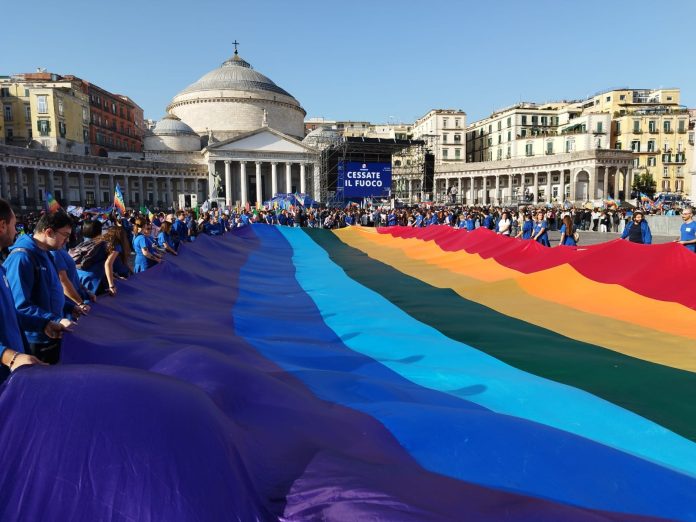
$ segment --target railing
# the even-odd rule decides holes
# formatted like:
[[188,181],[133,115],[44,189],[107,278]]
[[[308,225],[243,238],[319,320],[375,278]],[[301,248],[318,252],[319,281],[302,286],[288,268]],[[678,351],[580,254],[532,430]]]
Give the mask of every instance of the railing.
[[667,134],[671,134],[675,132],[674,131],[673,129],[664,129],[664,131],[663,132]]
[[650,128],[648,132],[651,134],[659,134],[659,130],[655,128]]

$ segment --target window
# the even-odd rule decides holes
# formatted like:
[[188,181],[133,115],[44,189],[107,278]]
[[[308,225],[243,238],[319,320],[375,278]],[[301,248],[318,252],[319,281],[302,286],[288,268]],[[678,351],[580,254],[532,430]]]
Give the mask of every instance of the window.
[[606,102],[610,102],[611,101],[611,97],[609,96],[606,97]]
[[525,147],[525,155],[528,156],[532,156],[533,154],[533,143],[527,143]]
[[88,143],[89,141],[89,132],[87,129],[83,129],[83,141],[84,143]]
[[31,120],[31,109],[29,105],[25,105],[25,120],[28,122],[32,121]]
[[546,145],[546,154],[553,154],[553,143],[552,141],[548,141]]
[[634,152],[640,152],[640,141],[636,140],[633,140],[631,143],[631,150]]
[[13,118],[12,107],[11,105],[5,105],[4,108],[4,120],[7,121],[12,121]]
[[48,112],[47,103],[47,96],[43,95],[39,96],[37,96],[37,112],[40,114],[45,114]]
[[520,133],[520,137],[526,137],[526,129],[521,129]]
[[508,142],[511,141],[511,131],[508,131],[507,134],[507,140]]
[[647,151],[650,152],[655,152],[655,140],[649,140],[647,144]]
[[502,158],[502,149],[498,149],[497,152],[497,159],[499,162]]
[[685,131],[685,120],[681,119],[678,122],[678,132],[680,133],[684,133]]
[[461,155],[461,149],[457,148],[455,150],[455,159],[460,159]]
[[678,177],[682,177],[683,175],[682,168],[681,166],[677,166],[676,171],[676,176]]
[[89,121],[89,116],[87,107],[83,107],[82,110],[82,119],[83,123],[88,123]]
[[497,123],[497,130],[500,131],[502,127],[502,121],[499,120]]
[[448,118],[443,118],[443,127],[446,128],[448,127]]
[[10,96],[9,89],[10,88],[2,87],[4,88],[0,88],[0,97],[8,97]]
[[622,122],[618,121],[616,123],[616,132],[617,134],[621,134],[621,123]]
[[461,141],[461,135],[459,134],[455,134],[454,137],[454,142],[456,143],[460,143]]
[[65,138],[66,134],[66,126],[64,122],[58,122],[58,127],[59,133],[61,137]]
[[671,120],[665,120],[663,123],[664,132],[667,133],[671,133]]
[[500,134],[498,134],[498,138],[497,143],[500,144],[502,143],[502,135]]
[[59,97],[57,101],[58,103],[58,110],[59,116],[63,116],[64,115],[64,111],[63,100],[60,98]]
[[12,139],[13,137],[13,129],[11,128],[7,128],[6,131],[6,138],[8,139]]
[[603,122],[599,121],[601,122],[597,122],[597,133],[602,133],[603,131]]
[[634,168],[638,168],[640,165],[640,159],[641,158],[637,157],[633,159],[633,166]]
[[574,151],[574,142],[573,140],[569,140],[567,141],[566,142],[566,153],[568,153]]
[[40,136],[48,136],[50,133],[50,121],[48,120],[38,120],[37,123],[38,128]]
[[649,127],[649,132],[652,133],[656,133],[657,131],[657,122],[654,120],[650,120],[648,125]]
[[489,134],[492,133],[492,124],[489,124],[488,128],[488,132]]
[[640,127],[640,121],[638,120],[634,120],[633,125],[633,132],[635,133],[639,133],[641,132]]
[[460,120],[461,119],[457,118],[455,120],[455,126],[456,128],[460,128]]
[[[448,134],[443,134],[443,143],[447,143],[448,141]],[[108,126],[108,123],[107,124]]]
[[532,125],[537,125],[538,121],[538,116],[536,115],[532,115],[531,122],[532,120]]
[[443,149],[443,159],[447,159],[448,157],[448,151],[447,149]]
[[617,150],[621,150],[622,148],[622,143],[618,141],[617,141],[615,145],[615,149]]
[[541,125],[543,126],[547,126],[548,124],[548,117],[546,116],[542,116],[541,119]]
[[654,156],[649,156],[647,160],[647,165],[648,167],[652,167],[656,166],[656,157]]
[[527,117],[526,115],[522,115],[521,118],[521,124],[523,125],[527,125]]
[[512,123],[511,122],[511,117],[508,117],[507,120],[507,127],[510,128]]

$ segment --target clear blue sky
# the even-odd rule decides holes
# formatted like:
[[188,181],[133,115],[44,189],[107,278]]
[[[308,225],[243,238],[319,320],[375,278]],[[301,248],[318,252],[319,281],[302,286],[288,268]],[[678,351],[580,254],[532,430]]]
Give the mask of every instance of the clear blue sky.
[[466,111],[468,123],[486,116],[493,110],[518,102],[581,98],[607,88],[625,86],[638,88],[681,87],[683,105],[696,106],[696,65],[693,27],[696,20],[696,1],[554,0],[462,2],[446,1],[277,1],[141,0],[60,2],[41,0],[3,5],[3,49],[0,53],[0,74],[27,72],[41,66],[59,74],[75,74],[111,91],[128,95],[144,108],[146,117],[159,119],[173,96],[233,54],[232,40],[241,41],[240,55],[299,100],[310,117],[373,121],[412,121],[432,108],[457,108]]

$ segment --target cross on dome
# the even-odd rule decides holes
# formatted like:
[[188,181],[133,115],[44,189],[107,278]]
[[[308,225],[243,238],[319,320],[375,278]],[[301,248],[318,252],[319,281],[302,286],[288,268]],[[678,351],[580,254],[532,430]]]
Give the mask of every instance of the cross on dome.
[[239,42],[235,40],[236,41],[232,42],[235,48],[234,54],[237,55],[238,55],[238,48]]

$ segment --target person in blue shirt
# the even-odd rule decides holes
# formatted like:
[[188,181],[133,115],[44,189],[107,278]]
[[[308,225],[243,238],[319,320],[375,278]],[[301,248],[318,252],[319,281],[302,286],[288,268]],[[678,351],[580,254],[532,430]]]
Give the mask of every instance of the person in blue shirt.
[[72,230],[72,220],[64,211],[43,214],[35,226],[33,236],[23,234],[10,249],[10,254],[3,264],[6,274],[7,284],[11,290],[16,310],[24,317],[24,334],[28,341],[28,352],[44,362],[51,363],[58,362],[60,353],[60,341],[53,338],[44,330],[47,322],[59,323],[68,328],[73,324],[67,317],[76,310],[74,303],[66,302],[61,283],[49,251],[63,248]]
[[560,229],[561,237],[560,236],[559,246],[577,246],[577,243],[575,239],[575,232],[576,230],[572,218],[568,215],[563,217],[562,223],[563,223]]
[[532,239],[536,241],[544,246],[550,247],[550,243],[548,237],[548,225],[546,219],[544,219],[544,211],[537,211],[533,229]]
[[484,216],[482,224],[483,227],[489,229],[493,229],[493,219],[489,212],[489,211],[486,210]]
[[685,207],[682,212],[682,216],[683,222],[680,229],[680,238],[676,241],[683,245],[692,252],[696,253],[696,222],[693,218],[693,207]]
[[621,239],[627,239],[631,242],[641,244],[652,244],[652,237],[649,225],[645,219],[642,210],[637,210],[633,212],[632,220],[627,223],[622,234]]
[[96,301],[96,295],[88,291],[80,281],[75,262],[67,250],[64,248],[56,250],[50,252],[60,279],[63,289],[64,295],[75,303],[79,315],[87,314],[90,310],[90,303]]
[[142,272],[154,266],[161,261],[161,258],[155,249],[149,236],[153,226],[143,218],[139,218],[135,220],[134,229],[134,233],[133,248],[135,253],[134,270],[135,273]]
[[157,238],[157,245],[166,252],[177,255],[177,251],[174,247],[174,244],[171,233],[172,229],[172,223],[165,220],[162,224],[159,231]]
[[394,210],[392,208],[389,213],[387,217],[387,226],[389,227],[398,225],[397,224],[397,217]]
[[419,212],[418,212],[415,217],[414,224],[413,226],[419,228],[423,226],[423,215]]
[[475,228],[475,220],[473,215],[471,214],[467,214],[465,219],[465,223],[467,231],[472,232]]
[[532,215],[528,213],[525,213],[523,222],[516,237],[520,238],[524,240],[531,239],[533,233],[534,227],[534,223],[532,219]]
[[[30,353],[30,348],[23,330],[30,330],[43,331],[47,338],[55,339],[60,338],[64,329],[59,323],[50,321],[44,318],[20,313],[15,307],[14,299],[4,267],[0,265],[0,311],[3,319],[0,325],[0,383],[6,379],[10,372],[22,366],[36,364],[45,364],[35,356]],[[7,200],[0,199],[0,250],[4,250],[14,242],[16,235],[16,218]]]
[[172,247],[178,251],[180,244],[183,242],[189,241],[188,234],[188,229],[185,220],[185,211],[180,210],[176,213],[176,217],[172,221],[171,237],[172,241]]

